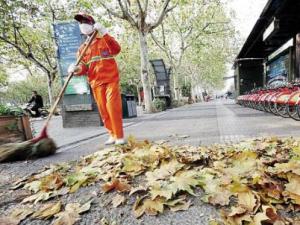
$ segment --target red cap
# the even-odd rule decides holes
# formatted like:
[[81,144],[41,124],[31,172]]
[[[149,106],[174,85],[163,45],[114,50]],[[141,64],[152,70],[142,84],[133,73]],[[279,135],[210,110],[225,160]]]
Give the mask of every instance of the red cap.
[[83,13],[79,13],[75,15],[74,18],[76,20],[79,22],[84,22],[92,25],[95,24],[95,21],[93,17],[87,14]]

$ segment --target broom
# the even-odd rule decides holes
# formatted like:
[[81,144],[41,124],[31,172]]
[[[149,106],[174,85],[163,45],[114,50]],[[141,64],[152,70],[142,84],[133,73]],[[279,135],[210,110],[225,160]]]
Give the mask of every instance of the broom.
[[[64,93],[66,88],[74,74],[72,73],[68,75],[60,92],[50,111],[48,116],[40,133],[38,136],[28,141],[20,143],[13,143],[5,144],[0,146],[0,162],[5,162],[18,160],[22,160],[30,158],[34,158],[43,157],[54,154],[57,149],[55,142],[50,138],[48,136],[47,132],[47,128],[52,117]],[[82,52],[78,58],[75,65],[78,66],[82,59],[86,51],[96,36],[98,32],[94,31],[90,38],[88,40]]]

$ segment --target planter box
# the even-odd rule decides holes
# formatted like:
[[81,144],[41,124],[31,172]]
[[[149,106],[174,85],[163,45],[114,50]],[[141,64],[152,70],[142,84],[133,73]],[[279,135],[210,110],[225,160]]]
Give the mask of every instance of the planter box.
[[28,116],[18,116],[20,117],[14,116],[0,116],[0,144],[15,142],[21,142],[27,140],[32,139],[32,133]]

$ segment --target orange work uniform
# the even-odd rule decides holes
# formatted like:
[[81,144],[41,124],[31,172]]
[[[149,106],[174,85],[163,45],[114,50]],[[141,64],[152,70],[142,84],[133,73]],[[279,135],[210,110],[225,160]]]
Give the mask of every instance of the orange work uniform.
[[[105,127],[113,138],[119,139],[123,138],[122,113],[122,106],[119,83],[119,74],[117,64],[114,58],[120,51],[121,47],[115,39],[106,33],[103,37],[97,36],[88,48],[80,64],[81,70],[77,75],[88,75],[88,80],[90,85]],[[79,54],[81,53],[85,45],[84,43],[79,50]]]

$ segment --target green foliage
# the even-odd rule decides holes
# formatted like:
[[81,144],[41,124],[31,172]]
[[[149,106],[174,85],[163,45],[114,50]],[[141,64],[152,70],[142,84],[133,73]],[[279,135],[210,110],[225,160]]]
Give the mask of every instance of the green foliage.
[[137,90],[135,86],[136,85],[130,84],[126,83],[128,82],[123,82],[122,79],[120,83],[122,93],[126,94],[130,94],[136,96],[137,98]]
[[0,69],[0,87],[4,87],[7,86],[8,82],[8,77],[6,73],[4,72],[6,71],[1,70],[1,66]]
[[153,105],[156,111],[165,111],[167,109],[165,100],[159,98],[155,98],[153,101]]
[[22,115],[23,113],[21,108],[17,107],[11,107],[1,104],[0,105],[0,116],[11,116],[9,115],[15,116]]
[[[16,105],[21,105],[28,102],[31,97],[33,89],[34,90],[36,90],[43,98],[45,104],[49,103],[48,102],[47,78],[45,76],[38,75],[34,76],[29,76],[27,79],[11,83],[10,84],[7,88],[6,92],[2,94],[5,101],[6,102]],[[57,80],[54,84],[54,95],[59,92],[60,84],[58,80]]]
[[182,96],[185,97],[190,97],[191,95],[191,84],[186,84],[188,85],[182,85],[181,89],[182,93]]

